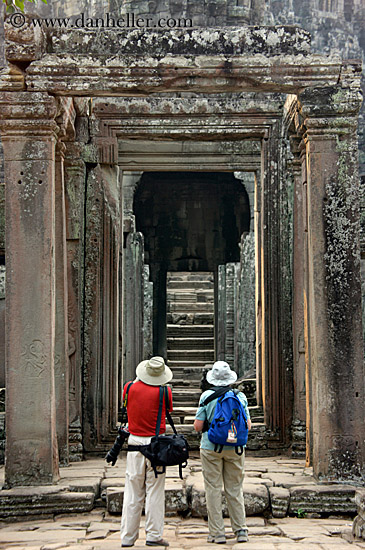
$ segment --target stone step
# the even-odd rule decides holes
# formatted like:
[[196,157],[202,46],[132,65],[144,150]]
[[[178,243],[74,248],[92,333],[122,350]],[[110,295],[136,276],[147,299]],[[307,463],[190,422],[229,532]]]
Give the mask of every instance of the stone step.
[[214,325],[183,325],[167,324],[167,338],[182,337],[192,337],[199,338],[210,337],[214,337]]
[[198,312],[205,313],[214,312],[214,303],[207,302],[197,303],[199,302],[194,303],[184,302],[171,302],[167,304],[167,312],[180,312],[193,313]]
[[183,388],[189,386],[200,388],[200,379],[193,379],[192,380],[190,376],[188,376],[184,378],[183,379],[181,374],[179,378],[174,376],[174,377],[171,382],[171,385],[175,388],[181,387]]
[[212,367],[213,361],[209,363],[205,361],[172,361],[168,360],[168,365],[171,369],[175,378],[179,378],[195,380],[201,380],[203,373],[207,370]]
[[167,291],[167,302],[190,302],[188,303],[195,302],[210,302],[214,301],[214,295],[213,291],[209,290],[197,290],[193,292],[191,289],[184,289],[177,291]]
[[187,280],[194,281],[199,280],[197,281],[204,280],[214,282],[214,274],[211,272],[178,272],[174,273],[170,271],[167,276],[167,282],[174,281]]
[[214,313],[212,312],[205,313],[199,312],[192,313],[180,312],[167,312],[167,324],[171,324],[180,325],[178,324],[187,325],[214,325]]
[[167,357],[168,361],[197,361],[201,362],[204,361],[206,362],[214,360],[214,350],[210,351],[202,350],[168,350]]
[[188,387],[190,388],[180,388],[177,390],[174,389],[173,396],[173,403],[178,407],[192,407],[197,406],[201,393],[200,388]]
[[207,280],[195,280],[191,281],[181,280],[177,280],[173,281],[168,281],[167,286],[168,291],[174,289],[214,289],[214,284]]
[[264,418],[263,409],[261,406],[255,405],[254,406],[250,406],[249,408],[251,419],[254,421],[260,422],[264,422]]
[[208,351],[214,351],[214,337],[199,337],[201,338],[193,337],[173,337],[167,336],[167,350],[182,350],[186,349],[189,350],[198,349],[202,349]]

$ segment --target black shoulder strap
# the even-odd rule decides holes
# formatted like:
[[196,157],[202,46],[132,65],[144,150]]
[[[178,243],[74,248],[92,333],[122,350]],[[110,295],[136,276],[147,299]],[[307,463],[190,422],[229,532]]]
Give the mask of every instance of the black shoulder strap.
[[157,418],[155,435],[158,436],[160,431],[161,422],[162,416],[163,396],[163,390],[162,386],[159,386],[159,405],[158,414]]
[[131,381],[128,385],[126,389],[126,392],[124,397],[123,404],[121,411],[121,412],[122,424],[125,416],[127,416],[127,407],[128,395],[130,388],[133,384],[135,382]]
[[210,395],[206,397],[200,405],[200,406],[204,406],[206,405],[215,399],[223,395],[232,389],[229,387],[225,388],[220,388]]
[[170,425],[172,428],[175,434],[176,436],[177,434],[177,432],[172,418],[168,409],[169,409],[170,406],[169,401],[168,387],[166,386],[164,386],[165,403],[166,407],[166,416]]

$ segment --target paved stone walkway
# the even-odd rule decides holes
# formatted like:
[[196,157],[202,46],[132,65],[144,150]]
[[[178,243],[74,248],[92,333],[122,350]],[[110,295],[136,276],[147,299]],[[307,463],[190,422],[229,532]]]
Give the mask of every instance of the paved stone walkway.
[[[0,550],[112,550],[120,548],[119,526],[120,522],[120,514],[111,514],[106,507],[106,494],[108,490],[118,491],[118,485],[122,488],[124,480],[125,459],[123,455],[115,467],[106,466],[102,459],[93,459],[61,469],[61,486],[73,486],[73,491],[84,490],[85,486],[98,486],[99,490],[94,509],[89,512],[74,514],[52,514],[42,519],[32,519],[26,517],[20,522],[0,521]],[[365,541],[354,539],[351,533],[352,523],[351,515],[332,515],[325,519],[303,512],[307,517],[292,517],[276,518],[268,517],[266,512],[260,516],[256,514],[247,518],[250,541],[244,544],[237,544],[230,527],[229,518],[225,518],[227,541],[225,548],[267,550],[333,550],[365,548]],[[307,476],[307,484],[314,484],[310,469],[305,469],[303,461],[291,460],[284,457],[264,458],[247,457],[246,462],[246,487],[253,483],[257,489],[264,484],[269,490],[272,486],[271,481],[278,488],[304,482],[303,475]],[[172,508],[167,513],[164,537],[169,541],[171,550],[186,549],[215,548],[216,545],[207,543],[208,527],[204,517],[191,517],[190,513],[184,518],[176,514]],[[193,479],[193,487],[199,487],[202,482],[200,463],[196,458],[189,461],[189,469],[184,471],[184,481],[179,480],[174,468],[168,469],[166,488],[175,491]],[[142,520],[140,538],[135,546],[136,550],[145,548],[144,518]]]
[[[119,517],[112,516],[102,510],[95,510],[90,513],[73,515],[62,515],[50,520],[39,520],[3,525],[0,531],[0,549],[5,550],[115,550],[120,548]],[[227,527],[227,544],[224,548],[266,550],[318,550],[365,549],[365,542],[355,541],[351,533],[351,521],[344,519],[309,519],[289,518],[265,520],[261,517],[248,517],[249,543],[237,544],[229,525],[229,520],[225,519]],[[164,537],[169,541],[171,550],[186,549],[214,548],[218,546],[206,542],[208,533],[207,522],[202,519],[171,517],[166,519]],[[135,546],[136,550],[145,548],[144,520],[142,520],[140,538]]]

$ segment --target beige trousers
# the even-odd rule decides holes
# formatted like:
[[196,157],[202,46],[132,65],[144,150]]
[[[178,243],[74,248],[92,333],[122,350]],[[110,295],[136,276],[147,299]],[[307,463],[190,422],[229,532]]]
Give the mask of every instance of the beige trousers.
[[225,534],[225,530],[222,512],[222,487],[223,485],[226,498],[232,529],[234,533],[242,529],[247,529],[243,492],[244,468],[244,453],[239,457],[233,448],[219,453],[212,450],[200,449],[205,488],[208,517],[209,534],[214,537]]
[[[138,451],[127,452],[127,458],[124,495],[121,523],[121,538],[122,544],[134,544],[139,535],[139,527],[144,502],[145,504],[145,522],[146,540],[151,541],[157,541],[162,538],[164,525],[165,499],[164,491],[165,485],[165,474],[159,474],[156,479],[153,469],[149,460],[145,458],[143,454]],[[151,437],[139,437],[130,435],[128,441],[129,445],[134,445],[149,444]]]

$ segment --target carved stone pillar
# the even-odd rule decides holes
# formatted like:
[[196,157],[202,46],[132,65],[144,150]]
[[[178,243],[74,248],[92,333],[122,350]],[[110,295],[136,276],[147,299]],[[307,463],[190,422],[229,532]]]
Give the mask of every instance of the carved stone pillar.
[[68,321],[68,345],[67,354],[69,378],[69,461],[82,461],[82,444],[81,423],[82,413],[81,400],[82,396],[81,365],[81,329],[82,325],[81,316],[83,297],[83,261],[84,257],[83,250],[86,167],[84,162],[81,158],[82,142],[66,142],[65,171],[65,196],[67,216],[66,222],[67,254]]
[[76,116],[72,98],[58,98],[58,115],[56,120],[60,128],[56,150],[55,179],[55,257],[56,279],[56,311],[55,334],[55,385],[56,405],[57,435],[60,465],[68,465],[69,459],[69,368],[68,317],[68,288],[66,226],[65,181],[65,158],[66,146],[63,141],[73,141],[75,137],[74,121]]
[[270,139],[262,142],[262,170],[260,210],[261,241],[261,316],[262,320],[261,337],[261,367],[262,379],[261,386],[265,420],[266,426],[271,430],[270,443],[271,448],[279,447],[289,443],[292,412],[292,373],[291,292],[290,251],[290,224],[281,217],[288,217],[289,203],[287,184],[284,175],[282,156],[281,124],[277,121],[272,127]]
[[293,387],[294,391],[293,402],[293,411],[292,450],[293,456],[301,455],[302,449],[305,445],[306,405],[306,378],[304,316],[304,294],[305,254],[305,226],[303,204],[303,187],[301,163],[299,152],[300,138],[295,137],[291,138],[291,148],[294,156],[291,165],[294,183],[293,202]]
[[7,322],[6,327],[6,365],[7,387],[6,419],[7,433],[5,477],[7,486],[50,484],[58,480],[58,462],[55,409],[54,362],[55,316],[55,150],[57,125],[54,119],[56,112],[56,101],[44,93],[7,93],[0,94],[0,126],[4,151],[6,188],[6,240],[7,252],[6,305]]
[[357,149],[357,117],[360,105],[360,95],[356,85],[351,88],[336,86],[330,88],[307,90],[298,96],[304,121],[308,185],[308,240],[309,276],[308,306],[310,329],[310,362],[312,382],[313,417],[313,461],[314,473],[318,479],[332,481],[359,480],[364,473],[364,425],[363,420],[364,386],[361,297],[359,230],[359,187]]
[[255,254],[255,304],[256,326],[256,360],[257,404],[261,407],[263,403],[262,382],[262,332],[263,328],[262,313],[262,298],[261,294],[262,290],[262,269],[261,265],[262,257],[262,252],[261,239],[263,230],[262,227],[261,202],[261,174],[255,173],[255,191],[254,208]]
[[69,426],[69,380],[68,357],[68,334],[67,311],[68,303],[67,270],[66,229],[64,185],[64,158],[65,146],[62,142],[58,142],[56,148],[55,183],[55,260],[56,308],[55,331],[55,385],[57,432],[58,447],[60,464],[67,465],[69,461],[69,440],[68,436]]

